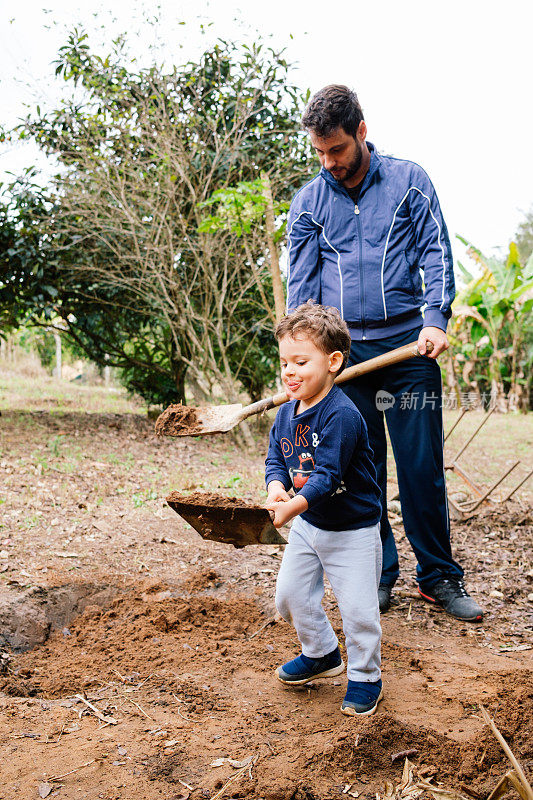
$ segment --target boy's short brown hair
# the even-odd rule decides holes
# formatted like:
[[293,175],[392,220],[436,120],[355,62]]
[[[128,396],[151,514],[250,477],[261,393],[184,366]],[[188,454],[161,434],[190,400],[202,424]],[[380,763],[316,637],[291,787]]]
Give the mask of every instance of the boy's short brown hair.
[[340,374],[347,364],[351,343],[351,339],[347,325],[341,317],[338,310],[333,307],[328,307],[308,302],[299,306],[292,312],[284,317],[278,324],[275,330],[275,335],[278,341],[288,335],[293,338],[298,334],[305,334],[312,340],[317,347],[328,355],[339,350],[343,355],[342,365],[336,374]]

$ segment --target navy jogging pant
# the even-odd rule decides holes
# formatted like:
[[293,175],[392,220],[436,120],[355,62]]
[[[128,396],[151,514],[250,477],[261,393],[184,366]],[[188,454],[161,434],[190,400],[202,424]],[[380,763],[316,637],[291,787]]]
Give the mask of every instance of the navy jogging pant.
[[[463,570],[452,557],[444,466],[442,410],[442,387],[440,369],[435,360],[423,357],[416,357],[407,361],[384,368],[340,386],[357,406],[366,422],[382,497],[381,533],[383,550],[382,584],[394,585],[399,573],[398,555],[393,533],[387,515],[387,446],[384,422],[385,417],[395,459],[405,533],[417,558],[417,579],[421,588],[428,590],[443,576],[463,577]],[[349,365],[359,363],[417,339],[420,327],[404,333],[378,340],[352,341]]]

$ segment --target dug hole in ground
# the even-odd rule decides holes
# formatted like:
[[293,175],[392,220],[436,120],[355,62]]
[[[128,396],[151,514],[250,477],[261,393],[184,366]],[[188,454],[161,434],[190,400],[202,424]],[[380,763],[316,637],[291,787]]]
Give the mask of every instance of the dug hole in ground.
[[[136,414],[98,414],[1,411],[0,629],[3,643],[0,682],[0,797],[11,800],[35,797],[170,800],[224,797],[275,800],[393,796],[402,780],[406,750],[414,767],[404,797],[431,797],[431,791],[413,788],[422,779],[472,798],[485,798],[511,764],[481,716],[480,703],[487,708],[531,781],[532,685],[527,608],[531,584],[531,497],[524,492],[506,507],[489,507],[468,522],[453,522],[454,554],[467,570],[467,586],[488,612],[481,626],[457,622],[420,600],[415,593],[413,557],[400,525],[396,525],[402,573],[392,610],[382,617],[384,698],[376,715],[361,720],[342,716],[339,709],[345,690],[346,676],[291,690],[274,679],[274,668],[300,652],[291,626],[274,618],[274,588],[283,549],[276,546],[234,547],[203,540],[163,502],[169,491],[215,491],[253,502],[261,501],[265,437],[254,455],[240,452],[226,436],[203,439],[156,439],[152,423]],[[341,621],[329,588],[324,601],[342,643]]]

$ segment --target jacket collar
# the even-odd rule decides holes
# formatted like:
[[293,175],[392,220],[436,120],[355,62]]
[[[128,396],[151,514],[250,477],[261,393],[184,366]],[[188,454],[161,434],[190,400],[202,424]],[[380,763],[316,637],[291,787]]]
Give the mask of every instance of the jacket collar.
[[[373,143],[367,141],[367,144],[371,157],[369,169],[362,183],[360,195],[364,192],[380,168],[382,160]],[[347,194],[345,187],[338,183],[328,170],[322,167],[319,174],[331,187],[345,194]]]

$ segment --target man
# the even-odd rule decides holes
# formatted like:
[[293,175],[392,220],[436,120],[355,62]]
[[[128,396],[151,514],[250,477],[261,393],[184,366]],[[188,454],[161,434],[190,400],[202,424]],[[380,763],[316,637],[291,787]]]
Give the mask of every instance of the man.
[[[398,555],[387,513],[387,490],[385,416],[395,458],[405,531],[417,559],[417,582],[422,597],[463,621],[480,621],[484,612],[464,589],[462,567],[452,558],[444,468],[440,370],[435,358],[448,348],[446,329],[455,292],[450,242],[434,188],[424,170],[415,163],[379,154],[373,144],[366,141],[367,129],[357,95],[346,86],[327,86],[312,97],[302,119],[323,169],[297,193],[291,205],[288,223],[288,310],[310,300],[338,308],[349,327],[352,340],[350,363],[358,363],[416,339],[423,356],[364,376],[342,387],[366,419],[382,495],[382,523],[383,567],[379,589],[380,609],[384,613],[390,606],[392,588],[399,575]],[[425,356],[428,343],[434,348]]]

